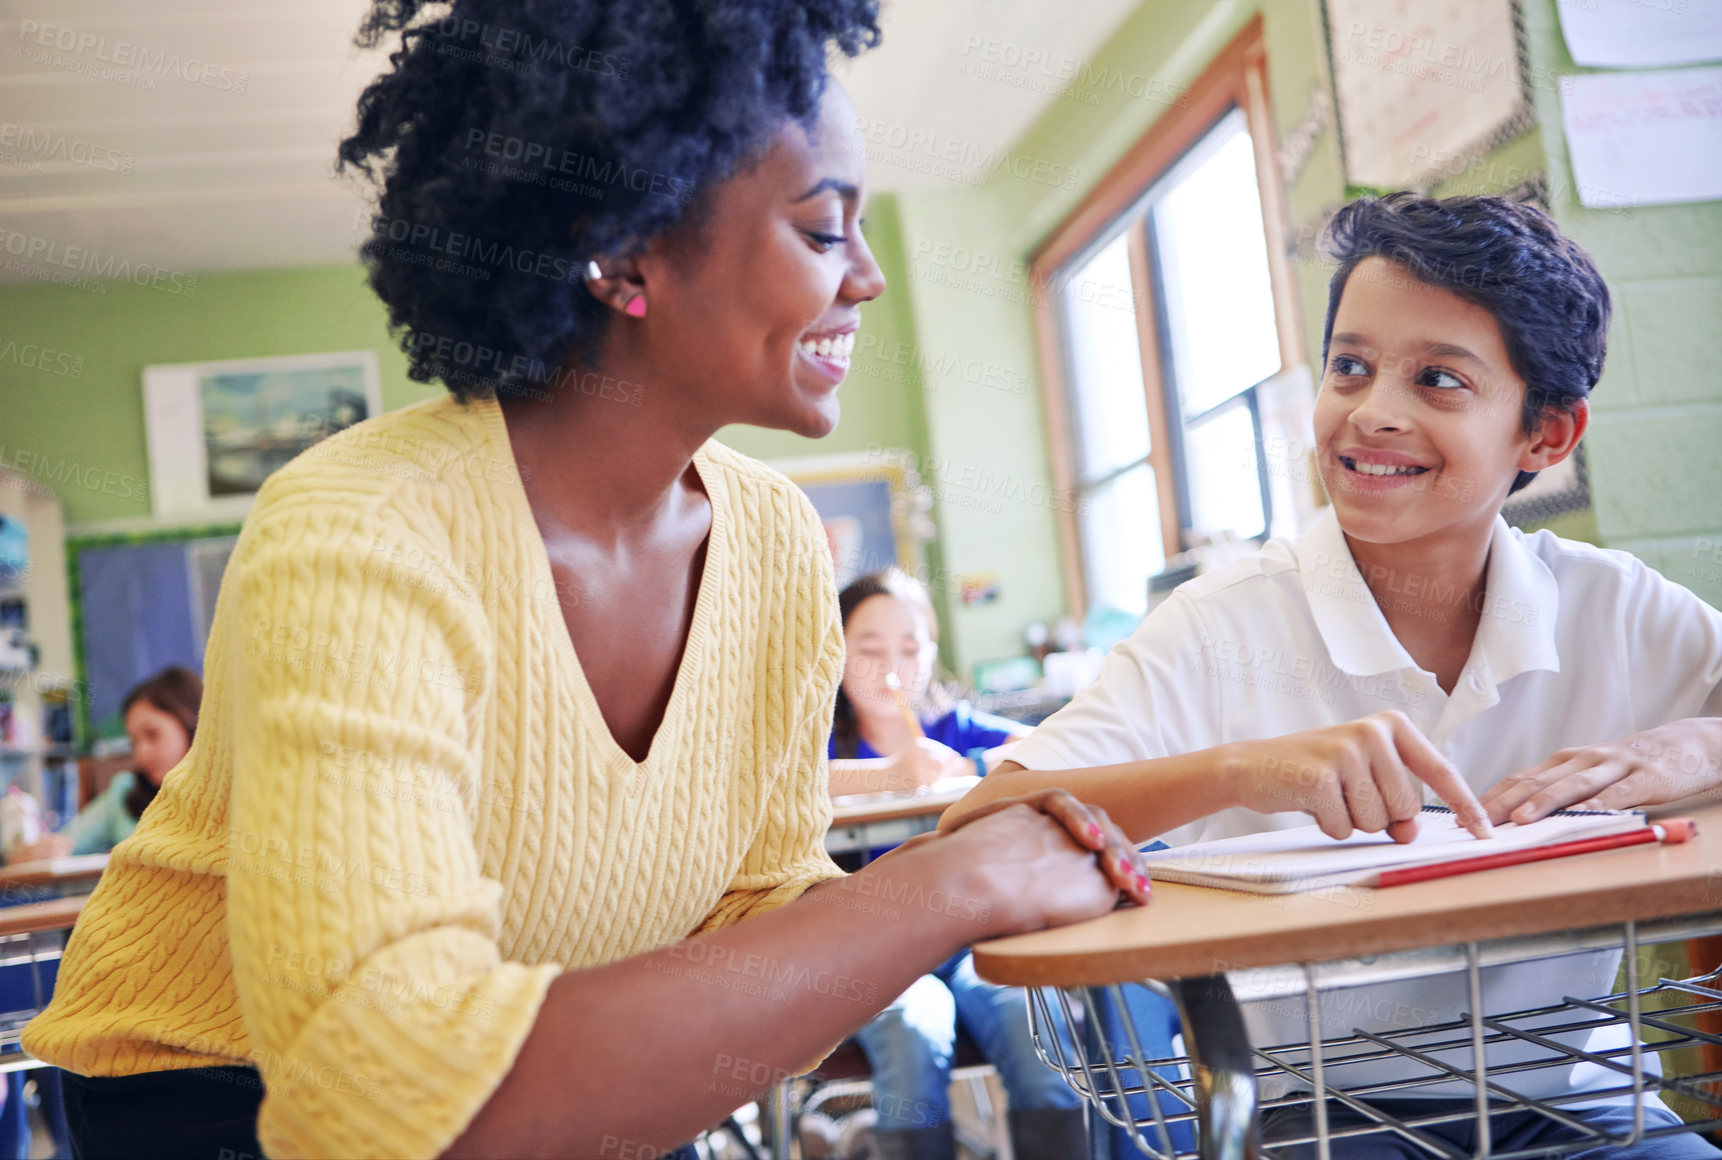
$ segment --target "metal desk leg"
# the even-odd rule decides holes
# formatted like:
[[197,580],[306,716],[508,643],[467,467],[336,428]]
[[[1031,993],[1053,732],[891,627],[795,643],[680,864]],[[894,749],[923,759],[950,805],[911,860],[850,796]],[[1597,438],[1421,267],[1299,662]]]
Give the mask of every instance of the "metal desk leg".
[[792,1141],[793,1131],[792,1103],[794,1096],[790,1089],[790,1081],[786,1079],[778,1082],[768,1095],[768,1114],[770,1122],[771,1160],[789,1160],[794,1154]]
[[1173,981],[1169,986],[1180,1013],[1195,1084],[1200,1128],[1199,1151],[1204,1160],[1257,1160],[1260,1133],[1256,1122],[1257,1096],[1250,1043],[1239,1009],[1224,974]]

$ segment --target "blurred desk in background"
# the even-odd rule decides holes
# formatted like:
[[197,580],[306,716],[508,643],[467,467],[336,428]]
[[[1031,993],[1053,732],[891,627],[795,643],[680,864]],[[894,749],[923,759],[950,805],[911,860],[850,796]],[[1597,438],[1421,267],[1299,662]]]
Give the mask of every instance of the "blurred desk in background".
[[1070,702],[1070,697],[1038,688],[1015,691],[978,694],[970,701],[976,709],[1010,719],[1034,727]]
[[86,896],[91,893],[108,863],[109,853],[100,853],[18,863],[0,868],[0,908],[71,896]]
[[942,812],[963,797],[980,779],[971,776],[941,781],[925,793],[852,795],[833,799],[833,819],[826,838],[826,850],[833,855],[860,855],[861,864],[866,863],[870,851],[897,845],[915,835],[935,829]]

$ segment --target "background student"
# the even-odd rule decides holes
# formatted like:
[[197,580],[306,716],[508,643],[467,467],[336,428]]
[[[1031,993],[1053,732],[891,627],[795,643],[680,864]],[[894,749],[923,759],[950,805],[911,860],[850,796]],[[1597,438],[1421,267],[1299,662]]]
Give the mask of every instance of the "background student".
[[121,702],[125,730],[132,747],[133,769],[116,773],[104,790],[84,806],[64,829],[11,851],[7,860],[15,862],[106,852],[133,833],[145,807],[155,798],[165,774],[185,757],[195,735],[204,686],[195,672],[180,666],[170,666],[132,688]]
[[[1309,813],[1336,839],[1358,830],[1412,837],[1427,786],[1472,827],[1533,820],[1563,806],[1623,808],[1676,800],[1722,781],[1722,613],[1628,554],[1509,528],[1499,515],[1505,497],[1572,453],[1588,424],[1588,395],[1601,375],[1611,303],[1593,262],[1536,209],[1496,198],[1425,199],[1397,194],[1350,203],[1332,221],[1329,244],[1336,259],[1324,336],[1324,371],[1315,411],[1316,458],[1332,505],[1297,543],[1273,540],[1260,552],[1182,586],[1106,659],[1101,680],[1046,723],[945,818],[948,824],[995,796],[1058,784],[1108,807],[1133,838],[1185,843],[1302,824]],[[1499,1011],[1611,991],[1620,956],[1601,953],[1489,969],[1484,992]],[[1512,1075],[1513,1090],[1562,1101],[1563,1109],[1611,1136],[1629,1134],[1632,1097],[1601,1094],[1623,1086],[1619,1073],[1589,1063]],[[1402,1012],[1422,1023],[1458,1014],[1466,1000],[1462,974],[1372,988],[1336,1019],[1377,1031],[1397,1026],[1367,1012]],[[1469,1152],[1477,1136],[1470,1085],[1439,1081],[1407,1089],[1405,1111],[1452,1110],[1446,1125],[1423,1128]],[[1495,1149],[1544,1147],[1588,1137],[1533,1112],[1493,1116]],[[1698,1136],[1683,1135],[1582,1156],[1666,1160],[1719,1155]],[[1412,1156],[1396,1139],[1376,1134],[1333,1143],[1335,1157]],[[1302,1041],[1302,1013],[1250,1020],[1258,1045]],[[1327,1072],[1341,1086],[1433,1073],[1378,1063]],[[1270,1113],[1263,1126],[1269,1136],[1308,1130],[1308,1108]],[[1565,1038],[1596,1052],[1625,1048],[1624,1027]],[[1646,1101],[1647,1126],[1679,1123],[1659,1101]],[[1490,1052],[1490,1069],[1537,1055],[1508,1048]],[[1347,1108],[1329,1107],[1331,1128],[1360,1122]]]
[[[1011,743],[1029,734],[1028,726],[977,710],[936,680],[938,625],[925,586],[899,569],[893,568],[855,578],[838,595],[845,636],[845,669],[837,696],[829,751],[832,795],[914,791],[946,778],[979,773],[971,753],[986,749],[985,764],[996,767]],[[887,676],[896,676],[898,690],[891,689]],[[915,718],[912,723],[902,708],[906,702]]]
[[[1070,1160],[1085,1153],[1082,1102],[1057,1073],[1043,1065],[1035,1052],[1024,991],[981,981],[966,949],[919,978],[856,1035],[871,1065],[875,1122],[872,1153],[880,1160],[955,1160],[956,1150],[948,1091],[959,1026],[998,1071],[1007,1091],[1009,1131],[1016,1160]],[[892,569],[854,579],[839,595],[847,651],[831,740],[833,793],[878,791],[880,774],[894,778],[888,788],[906,790],[946,777],[976,772],[968,751],[991,748],[1027,735],[1028,730],[1014,722],[977,712],[965,701],[955,701],[934,683],[937,625],[924,585],[899,570]],[[923,713],[918,737],[884,677],[892,672],[912,708]]]

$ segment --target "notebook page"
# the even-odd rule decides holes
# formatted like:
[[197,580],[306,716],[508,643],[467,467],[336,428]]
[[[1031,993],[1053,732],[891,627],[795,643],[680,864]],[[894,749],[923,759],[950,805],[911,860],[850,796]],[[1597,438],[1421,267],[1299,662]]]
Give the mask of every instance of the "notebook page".
[[1526,825],[1508,823],[1495,827],[1495,837],[1479,841],[1462,828],[1448,810],[1427,809],[1419,816],[1419,832],[1413,843],[1397,843],[1384,834],[1355,833],[1343,840],[1330,839],[1315,825],[1242,836],[1144,854],[1154,877],[1169,881],[1273,892],[1319,888],[1361,880],[1382,869],[1455,860],[1628,831],[1645,825],[1643,814],[1635,811],[1562,812]]

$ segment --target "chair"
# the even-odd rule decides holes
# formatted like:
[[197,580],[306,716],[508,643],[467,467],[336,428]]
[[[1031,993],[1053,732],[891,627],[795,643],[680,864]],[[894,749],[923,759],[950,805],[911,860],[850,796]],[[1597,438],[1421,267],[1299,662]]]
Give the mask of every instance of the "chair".
[[[789,1150],[777,1142],[797,1140],[801,1117],[814,1105],[816,1097],[827,1094],[828,1089],[842,1086],[846,1097],[866,1093],[870,1102],[872,1070],[858,1039],[847,1037],[812,1072],[780,1082],[769,1096],[769,1114],[764,1122],[769,1124],[773,1160],[789,1157]],[[972,1039],[959,1027],[952,1060],[952,1081],[969,1082],[977,1107],[997,1125],[998,1120],[984,1077],[994,1071]],[[958,1142],[976,1155],[989,1156],[998,1154],[997,1141],[978,1140],[958,1129]]]
[[18,1041],[24,1024],[44,1007],[52,993],[65,938],[86,900],[81,897],[69,897],[0,908],[0,1073],[4,1073],[6,1088],[5,1107],[0,1110],[0,1157],[21,1159],[29,1154],[30,1138],[24,1102],[25,1071],[36,1070],[44,1108],[58,1151],[69,1155],[70,1142],[59,1093],[59,1072],[24,1053]]

